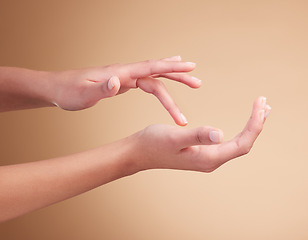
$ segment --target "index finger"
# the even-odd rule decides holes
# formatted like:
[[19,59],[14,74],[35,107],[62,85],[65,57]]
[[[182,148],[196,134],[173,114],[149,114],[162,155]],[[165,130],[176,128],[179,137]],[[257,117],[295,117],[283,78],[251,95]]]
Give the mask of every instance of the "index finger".
[[149,60],[147,61],[139,62],[135,63],[131,63],[126,65],[125,66],[130,75],[131,79],[135,79],[142,78],[150,76],[157,74],[171,73],[182,72],[189,72],[195,69],[196,64],[191,62],[176,61],[154,60]]
[[164,84],[160,81],[151,77],[146,77],[148,78],[142,78],[137,80],[137,85],[140,89],[157,97],[158,99],[164,107],[169,113],[177,124],[183,126],[187,125],[187,121],[186,119],[168,92]]

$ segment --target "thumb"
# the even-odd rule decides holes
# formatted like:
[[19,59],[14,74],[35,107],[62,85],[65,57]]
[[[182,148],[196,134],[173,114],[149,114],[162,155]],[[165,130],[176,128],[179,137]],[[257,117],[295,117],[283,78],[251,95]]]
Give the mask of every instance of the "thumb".
[[178,139],[179,145],[183,148],[196,145],[205,145],[218,144],[222,142],[223,140],[223,133],[221,130],[211,127],[207,127],[203,126],[205,127],[201,127],[193,129],[182,129],[182,131],[178,133]]
[[116,76],[112,76],[107,82],[106,80],[100,81],[91,81],[88,83],[87,92],[89,98],[93,100],[98,101],[101,99],[110,97],[115,96],[118,92],[120,88],[120,81],[118,77]]
[[101,92],[101,98],[105,98],[115,96],[118,92],[120,88],[120,81],[118,77],[116,76],[112,76],[107,82],[103,82],[99,84],[101,86],[97,86],[101,89],[99,89]]

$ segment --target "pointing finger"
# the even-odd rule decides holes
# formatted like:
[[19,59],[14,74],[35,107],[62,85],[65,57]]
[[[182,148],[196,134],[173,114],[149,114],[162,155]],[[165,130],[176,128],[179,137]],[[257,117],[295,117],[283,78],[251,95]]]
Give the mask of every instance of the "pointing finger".
[[137,86],[144,91],[148,93],[152,94],[156,96],[178,125],[184,126],[188,123],[186,119],[168,92],[164,84],[160,81],[156,79],[149,77],[145,78],[139,79],[137,81]]

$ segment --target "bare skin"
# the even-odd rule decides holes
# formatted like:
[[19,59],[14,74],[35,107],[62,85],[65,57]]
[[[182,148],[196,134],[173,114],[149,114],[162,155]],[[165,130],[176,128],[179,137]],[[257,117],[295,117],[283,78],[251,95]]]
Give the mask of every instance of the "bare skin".
[[[124,139],[87,151],[63,157],[22,164],[4,166],[0,166],[0,222],[8,220],[64,200],[80,194],[120,178],[131,175],[144,170],[155,169],[176,169],[206,172],[211,172],[228,161],[248,153],[262,130],[265,120],[271,110],[264,97],[259,97],[254,103],[251,116],[242,132],[230,141],[223,142],[223,135],[222,131],[213,127],[201,127],[194,129],[184,129],[177,127],[165,125],[152,125]],[[44,102],[49,107],[47,98],[40,98],[38,93],[33,99],[32,106],[42,106]],[[14,109],[17,105],[8,104],[6,108]],[[21,96],[17,94],[12,96],[7,93],[6,98]],[[22,107],[30,107],[30,102],[26,102]],[[27,92],[24,88],[19,88],[18,92]],[[33,100],[38,98],[39,104]],[[153,76],[148,76],[144,78],[153,78]],[[120,81],[112,86],[116,87]],[[6,86],[2,81],[2,86]],[[123,88],[123,92],[128,90]],[[30,92],[33,90],[29,87]]]
[[180,110],[171,97],[163,83],[158,78],[162,77],[168,79],[180,82],[192,88],[197,88],[201,86],[201,81],[187,74],[195,68],[195,64],[190,62],[183,62],[179,56],[157,60],[150,60],[142,62],[126,64],[117,64],[105,66],[55,72],[33,71],[34,70],[6,67],[0,67],[0,112],[7,111],[50,106],[58,106],[63,109],[73,111],[80,110],[94,106],[101,99],[114,96],[123,93],[133,88],[138,88],[157,97],[173,118],[178,125],[185,126],[187,123]]

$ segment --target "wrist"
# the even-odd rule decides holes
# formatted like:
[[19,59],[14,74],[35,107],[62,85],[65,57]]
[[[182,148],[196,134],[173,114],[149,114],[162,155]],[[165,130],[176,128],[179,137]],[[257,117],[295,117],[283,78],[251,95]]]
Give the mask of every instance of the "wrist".
[[143,170],[145,170],[145,168],[143,165],[143,160],[139,142],[138,139],[138,133],[136,133],[123,139],[119,141],[119,145],[120,147],[123,151],[121,155],[123,156],[123,168],[126,171],[127,175],[132,175],[139,172]]
[[152,159],[153,155],[148,151],[147,141],[143,137],[144,131],[147,129],[144,129],[126,138],[125,141],[129,142],[128,144],[130,153],[129,156],[130,156],[127,160],[129,165],[134,173],[136,173],[142,171],[156,168],[156,166],[153,166],[153,162]]
[[114,152],[119,156],[120,168],[123,176],[133,175],[134,174],[144,170],[150,169],[150,168],[147,163],[147,157],[146,157],[142,148],[142,143],[140,137],[140,132],[138,132],[116,142],[115,143],[114,148]]
[[38,106],[39,107],[41,107],[54,106],[53,101],[54,85],[53,76],[52,78],[53,73],[51,72],[45,71],[41,71],[26,69],[21,69],[21,73],[24,79],[24,85],[21,89],[25,92],[20,94],[27,96],[31,99],[35,99]]
[[45,102],[46,106],[57,106],[56,101],[56,97],[58,89],[57,88],[57,72],[41,71],[39,71],[38,74],[41,79],[43,83],[43,88],[41,92],[40,93],[40,99]]
[[51,99],[50,95],[52,87],[52,79],[49,77],[51,73],[44,71],[39,71],[28,69],[12,67],[0,67],[0,93],[1,91],[0,99],[2,102],[1,111],[19,110],[22,109],[44,107],[48,106],[52,106]]

